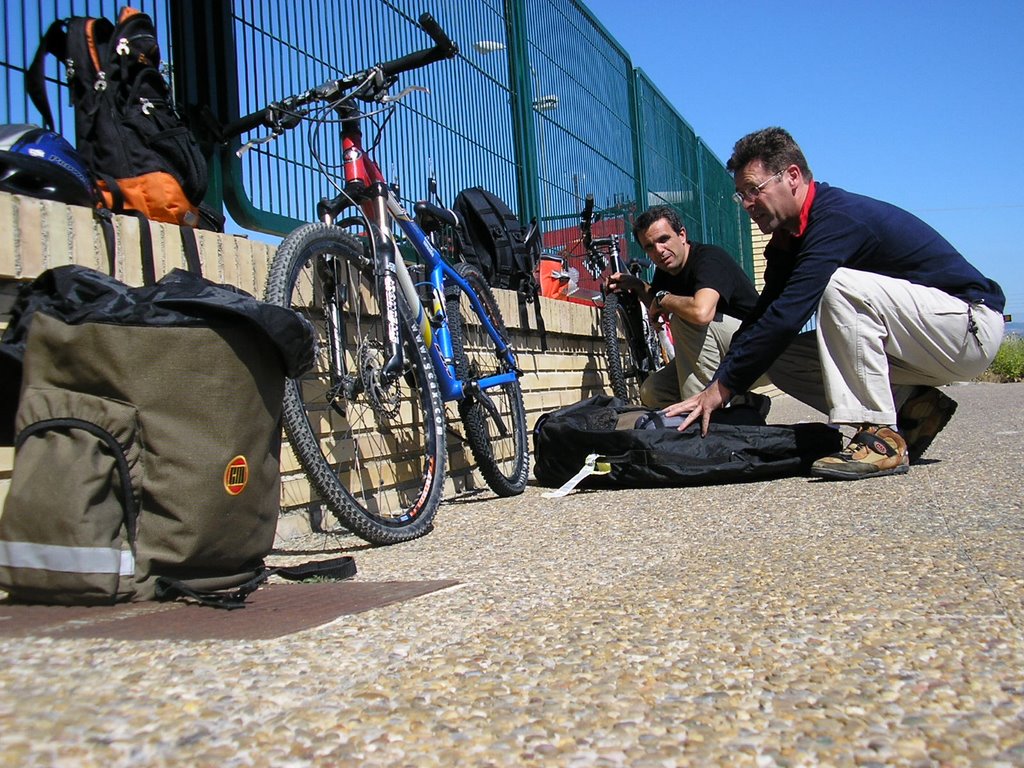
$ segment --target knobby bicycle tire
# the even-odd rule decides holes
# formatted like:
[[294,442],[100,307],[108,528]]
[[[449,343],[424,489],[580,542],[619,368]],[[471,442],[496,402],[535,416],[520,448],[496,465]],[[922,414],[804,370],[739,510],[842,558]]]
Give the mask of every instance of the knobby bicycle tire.
[[[483,477],[493,492],[504,497],[521,494],[526,487],[529,471],[529,458],[525,410],[519,378],[511,382],[488,390],[482,394],[471,392],[459,402],[459,413],[465,427],[466,440]],[[446,289],[446,307],[457,375],[464,382],[507,372],[510,367],[497,355],[495,344],[481,324],[466,295],[456,285]],[[463,263],[455,267],[477,295],[491,323],[506,341],[509,337],[493,292],[480,271],[471,265]],[[484,398],[494,407],[489,408]]]
[[[269,303],[292,308],[311,322],[317,332],[318,348],[314,368],[300,378],[286,381],[284,399],[284,425],[291,447],[321,500],[342,525],[372,544],[391,544],[428,534],[443,493],[446,453],[444,407],[428,352],[408,312],[400,312],[404,370],[392,384],[383,387],[378,373],[383,364],[384,323],[376,300],[377,286],[362,242],[338,227],[310,223],[295,230],[280,245],[271,267],[266,295]],[[349,376],[340,381],[332,372],[324,296],[330,294],[332,275],[336,275],[343,331],[340,350]]]
[[640,306],[629,307],[617,293],[609,292],[605,297],[605,302],[600,314],[600,321],[606,349],[608,373],[613,394],[617,397],[631,403],[640,403],[640,387],[649,374],[661,366],[660,353],[653,350],[645,336],[642,318],[636,313],[644,311]]

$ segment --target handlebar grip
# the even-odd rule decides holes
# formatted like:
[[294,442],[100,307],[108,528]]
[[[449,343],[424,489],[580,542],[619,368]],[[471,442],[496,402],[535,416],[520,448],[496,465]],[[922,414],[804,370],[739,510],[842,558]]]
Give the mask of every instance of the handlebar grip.
[[256,112],[246,115],[220,128],[220,139],[224,140],[238,136],[260,127],[269,127],[267,121],[269,109],[265,108]]
[[592,219],[593,215],[594,202],[594,198],[592,194],[587,194],[585,200],[585,207],[580,217],[588,221]]
[[436,43],[433,47],[412,53],[391,61],[385,62],[379,65],[384,74],[389,77],[400,73],[419,68],[444,59],[454,58],[459,52],[457,44],[450,40],[433,17],[425,12],[420,18],[420,25]]
[[429,12],[423,12],[418,20],[421,27],[435,42],[437,48],[444,52],[446,58],[453,58],[459,51],[457,44],[452,41]]

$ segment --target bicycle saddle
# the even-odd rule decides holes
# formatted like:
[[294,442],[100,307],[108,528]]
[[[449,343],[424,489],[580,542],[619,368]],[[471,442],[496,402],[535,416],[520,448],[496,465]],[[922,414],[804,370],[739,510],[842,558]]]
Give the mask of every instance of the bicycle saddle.
[[451,210],[426,201],[418,201],[414,206],[415,218],[420,227],[427,233],[436,231],[443,226],[449,226],[457,228],[459,224],[459,220],[456,214]]

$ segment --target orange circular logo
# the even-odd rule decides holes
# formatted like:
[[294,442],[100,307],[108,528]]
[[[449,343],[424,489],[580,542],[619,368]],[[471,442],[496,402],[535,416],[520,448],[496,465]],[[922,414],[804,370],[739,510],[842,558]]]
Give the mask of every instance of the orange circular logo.
[[224,476],[224,486],[228,494],[235,496],[239,495],[245,488],[248,482],[249,476],[249,469],[248,464],[244,456],[239,455],[233,458],[227,465]]

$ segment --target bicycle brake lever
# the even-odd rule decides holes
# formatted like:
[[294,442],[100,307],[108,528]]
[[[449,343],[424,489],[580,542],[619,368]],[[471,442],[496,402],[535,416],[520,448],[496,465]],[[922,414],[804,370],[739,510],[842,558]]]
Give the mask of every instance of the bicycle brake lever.
[[266,120],[271,130],[271,134],[250,140],[241,146],[236,152],[236,156],[240,158],[251,149],[261,144],[269,143],[283,134],[285,130],[293,128],[301,122],[303,116],[290,111],[293,107],[289,99],[284,102],[275,102],[268,106],[266,112]]
[[380,103],[387,103],[398,102],[412,93],[417,91],[427,93],[431,93],[427,87],[413,85],[405,88],[395,96],[391,96],[386,94],[380,98]]
[[258,145],[268,143],[274,140],[280,136],[282,132],[278,131],[262,137],[250,140],[241,146],[236,152],[236,156],[240,159],[251,149]]

